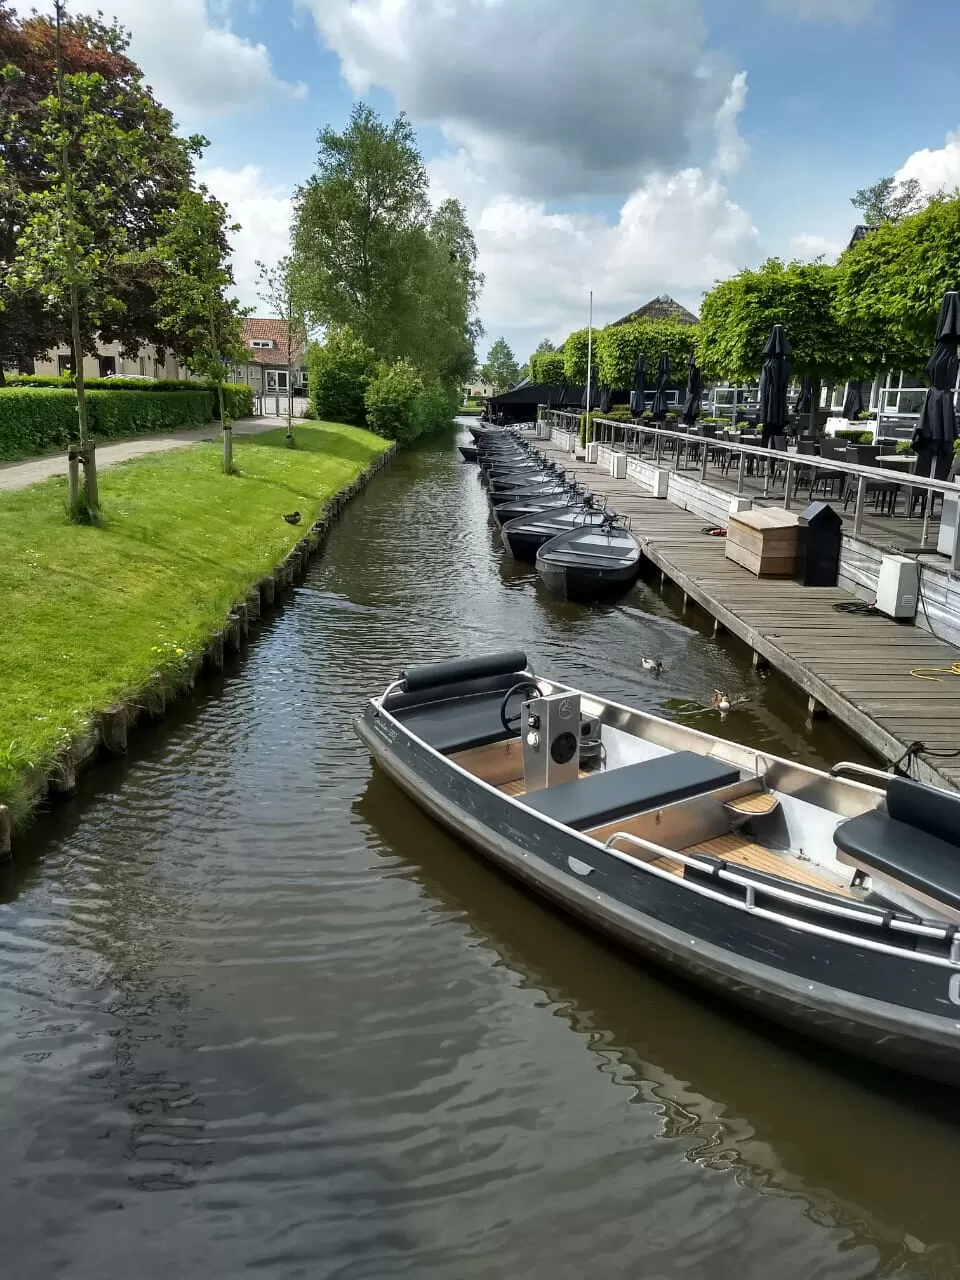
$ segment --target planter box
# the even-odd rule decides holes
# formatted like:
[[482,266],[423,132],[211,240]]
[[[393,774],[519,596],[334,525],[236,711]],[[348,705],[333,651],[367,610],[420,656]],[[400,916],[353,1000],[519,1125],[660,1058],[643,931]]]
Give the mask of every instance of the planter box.
[[598,443],[591,442],[586,444],[585,449],[585,461],[588,463],[596,463],[598,460],[598,451],[599,447]]
[[611,455],[610,466],[610,475],[614,478],[625,478],[627,473],[626,470],[627,458],[625,453],[616,452]]
[[739,564],[758,577],[792,577],[795,571],[798,533],[798,517],[796,513],[777,509],[757,509],[729,515],[726,543],[726,557]]

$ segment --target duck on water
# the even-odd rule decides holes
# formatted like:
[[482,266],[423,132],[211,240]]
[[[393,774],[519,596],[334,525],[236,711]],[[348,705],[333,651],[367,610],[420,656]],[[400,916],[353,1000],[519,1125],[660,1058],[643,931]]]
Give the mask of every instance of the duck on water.
[[899,1069],[960,1086],[960,796],[859,766],[838,764],[834,773],[860,771],[869,781],[835,776],[641,712],[534,673],[520,652],[411,667],[366,705],[356,727],[377,762],[414,800],[468,844],[544,896],[614,940],[770,1018]]

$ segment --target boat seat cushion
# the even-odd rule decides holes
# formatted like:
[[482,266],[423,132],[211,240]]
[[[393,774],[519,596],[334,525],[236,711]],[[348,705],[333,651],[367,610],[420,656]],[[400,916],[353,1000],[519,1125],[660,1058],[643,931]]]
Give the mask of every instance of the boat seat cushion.
[[842,823],[836,828],[835,841],[843,861],[920,893],[960,912],[960,847],[894,817],[882,810],[874,810]]
[[742,779],[737,767],[691,752],[677,752],[654,759],[599,772],[584,778],[526,794],[522,798],[523,804],[573,829],[584,830],[611,822],[628,815],[665,806],[692,796],[738,783]]
[[[392,712],[396,719],[422,740],[439,752],[448,753],[488,745],[514,736],[505,730],[500,717],[500,709],[506,689],[510,687],[509,682],[501,690],[464,697],[437,700]],[[514,682],[524,678],[521,674],[511,678]],[[516,700],[510,710],[515,710],[519,704]]]

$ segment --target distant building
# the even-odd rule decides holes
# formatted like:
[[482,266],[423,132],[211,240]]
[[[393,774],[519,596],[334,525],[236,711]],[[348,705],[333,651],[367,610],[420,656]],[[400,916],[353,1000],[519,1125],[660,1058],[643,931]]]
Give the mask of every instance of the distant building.
[[482,381],[475,381],[468,386],[466,395],[470,398],[485,398],[494,394],[494,390],[493,385]]
[[308,373],[306,367],[307,338],[305,333],[294,331],[288,356],[288,322],[278,319],[249,317],[243,321],[243,343],[247,362],[236,370],[236,380],[250,385],[256,395],[286,395],[288,388],[287,364],[289,357],[291,385],[293,395],[306,395],[308,387]]
[[613,322],[613,327],[641,320],[669,320],[688,325],[699,324],[699,317],[677,302],[667,293],[651,300],[643,306]]
[[[84,376],[88,378],[123,376],[178,380],[191,378],[189,371],[169,352],[160,360],[157,349],[151,344],[144,345],[136,357],[122,357],[119,342],[107,343],[98,340],[97,355],[84,355]],[[58,377],[73,370],[73,359],[71,349],[65,344],[54,349],[35,361],[33,372],[39,376]]]

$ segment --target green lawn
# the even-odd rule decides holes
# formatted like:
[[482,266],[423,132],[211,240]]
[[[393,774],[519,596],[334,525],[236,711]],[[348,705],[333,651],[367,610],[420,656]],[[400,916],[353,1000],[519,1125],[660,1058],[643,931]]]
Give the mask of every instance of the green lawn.
[[[33,802],[24,781],[32,767],[48,767],[59,749],[99,711],[139,689],[157,672],[173,680],[221,625],[230,607],[276,564],[304,532],[329,497],[350,483],[388,444],[366,431],[336,424],[314,423],[296,427],[297,449],[285,448],[283,430],[235,440],[236,477],[222,474],[220,444],[202,444],[104,469],[99,477],[104,518],[101,529],[71,525],[66,518],[66,481],[55,480],[0,496],[0,590],[6,622],[0,630],[0,799],[9,806],[15,823],[23,822]],[[305,517],[297,529],[284,522],[280,514],[297,510]]]

